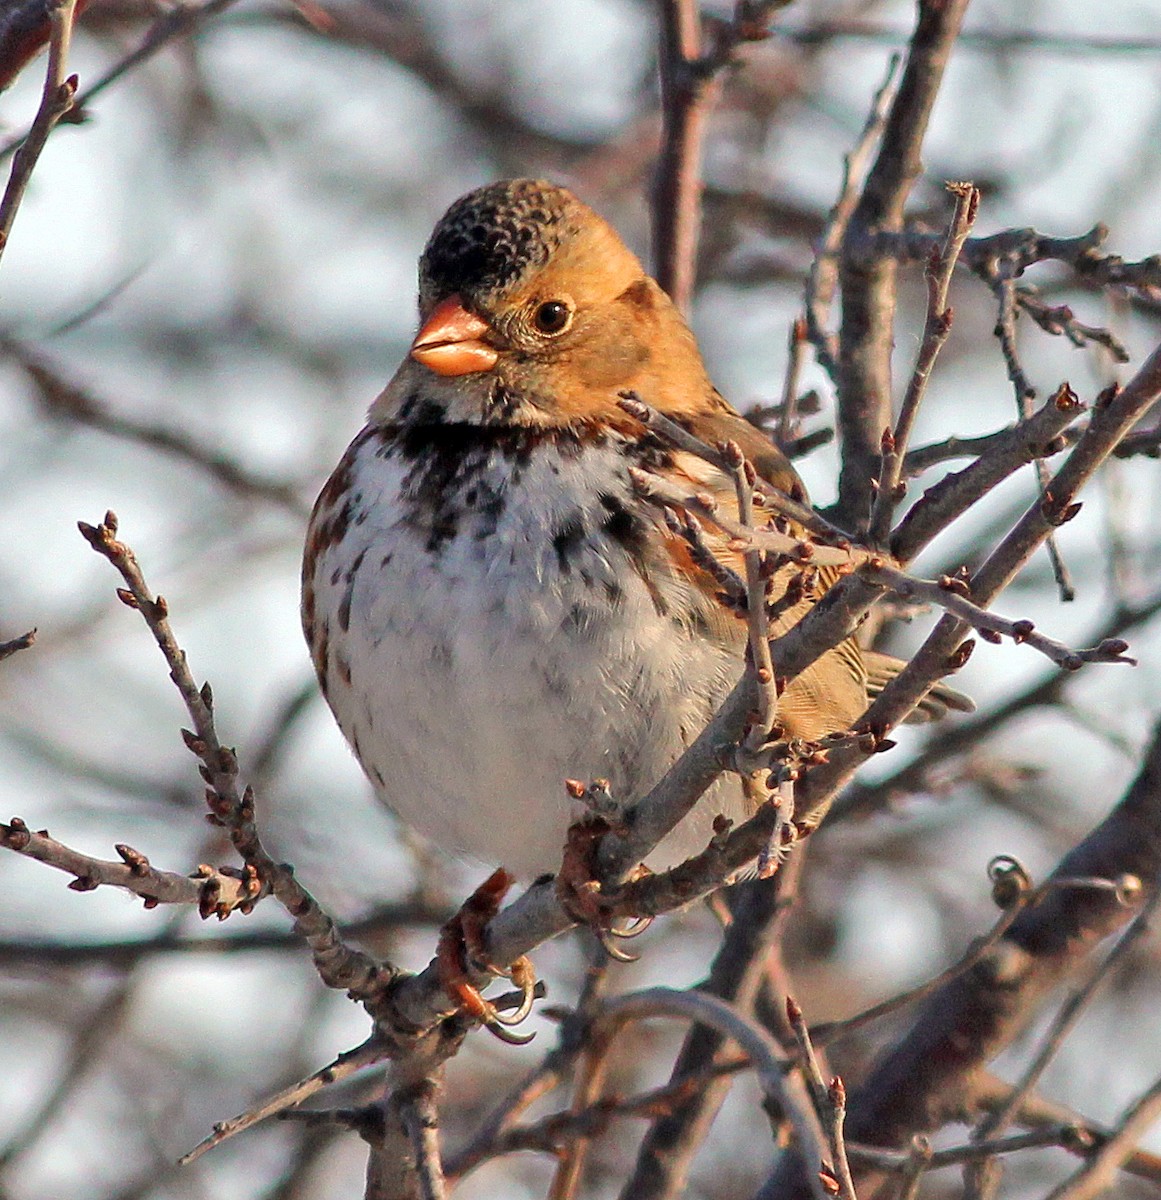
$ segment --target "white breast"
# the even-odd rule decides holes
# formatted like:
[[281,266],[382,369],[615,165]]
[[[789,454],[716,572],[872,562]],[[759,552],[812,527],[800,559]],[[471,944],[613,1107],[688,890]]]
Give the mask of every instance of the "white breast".
[[[703,726],[741,669],[736,652],[709,639],[695,620],[698,603],[682,576],[642,569],[642,558],[655,549],[643,535],[656,518],[630,491],[624,453],[613,438],[597,445],[539,443],[526,455],[497,448],[435,463],[416,459],[379,430],[368,430],[354,443],[315,510],[304,585],[304,614],[325,691],[340,726],[383,800],[414,828],[446,849],[507,868],[525,879],[557,869],[572,810],[563,779],[609,778],[615,798],[630,803],[649,787]],[[717,789],[661,848],[661,862],[674,862],[704,846],[716,810],[740,816],[740,790],[732,780]]]

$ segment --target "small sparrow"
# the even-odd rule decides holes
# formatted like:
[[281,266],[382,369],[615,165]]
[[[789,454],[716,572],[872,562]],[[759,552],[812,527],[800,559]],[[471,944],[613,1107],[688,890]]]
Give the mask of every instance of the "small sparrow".
[[[574,811],[563,781],[605,778],[616,802],[627,807],[641,797],[700,732],[743,671],[746,620],[720,601],[720,585],[630,477],[637,468],[735,506],[733,482],[709,462],[666,445],[621,407],[620,398],[630,392],[707,443],[737,442],[766,486],[805,501],[804,486],[783,454],[716,393],[685,320],[608,223],[564,188],[523,178],[489,185],[458,199],[436,225],[419,263],[419,329],[410,350],[317,499],[309,527],[303,571],[302,620],[323,693],[377,793],[405,822],[443,848],[530,879],[557,869]],[[813,739],[848,729],[867,706],[868,684],[899,666],[847,640],[786,686],[777,716],[786,737]],[[738,822],[750,814],[741,781],[724,775],[647,861],[665,867],[706,846],[717,813]],[[789,629],[815,601],[808,596],[780,613],[772,632]]]

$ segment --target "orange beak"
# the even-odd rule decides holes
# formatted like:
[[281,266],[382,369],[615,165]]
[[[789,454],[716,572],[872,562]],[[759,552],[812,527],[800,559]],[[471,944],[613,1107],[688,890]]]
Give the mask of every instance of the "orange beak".
[[455,376],[488,371],[496,364],[498,351],[481,339],[490,329],[485,321],[467,311],[458,295],[452,295],[434,309],[414,339],[410,351],[411,357],[437,374],[443,376]]

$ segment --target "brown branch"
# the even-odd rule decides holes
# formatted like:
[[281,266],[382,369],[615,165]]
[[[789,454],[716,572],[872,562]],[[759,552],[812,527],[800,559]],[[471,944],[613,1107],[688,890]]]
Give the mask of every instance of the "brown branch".
[[662,140],[652,207],[654,244],[655,277],[681,311],[688,312],[694,290],[698,239],[701,222],[701,157],[708,119],[720,91],[720,74],[733,60],[736,49],[744,43],[764,40],[769,17],[787,0],[739,0],[732,22],[715,24],[710,46],[703,45],[702,21],[696,0],[659,0],[659,61],[662,111]]
[[[634,1169],[621,1191],[622,1200],[657,1200],[682,1192],[692,1157],[704,1140],[730,1086],[728,1076],[709,1078],[700,1086],[694,1086],[704,1075],[734,1061],[726,1039],[717,1031],[698,1024],[688,1033],[670,1075],[669,1088],[689,1087],[688,1094],[657,1118],[640,1145]],[[742,1013],[751,1013],[772,953],[776,953],[793,905],[805,855],[802,849],[794,853],[775,876],[738,883],[725,895],[732,916],[707,979],[698,989],[730,1002]]]
[[[1161,257],[1154,255],[1135,261],[1125,261],[1121,256],[1101,252],[1110,232],[1106,226],[1098,224],[1084,234],[1073,237],[1059,237],[1043,234],[1032,228],[1012,228],[982,237],[968,237],[963,248],[960,261],[989,284],[1001,273],[1012,279],[1019,278],[1031,266],[1055,261],[1068,267],[1084,282],[1094,287],[1118,287],[1137,292],[1149,298],[1161,297]],[[873,234],[874,253],[889,253],[901,262],[925,262],[941,236],[914,226],[899,232]]]
[[204,919],[213,916],[223,919],[236,910],[249,911],[264,891],[254,870],[216,869],[203,864],[194,875],[183,875],[154,868],[144,855],[123,843],[115,846],[121,861],[102,860],[79,852],[50,837],[46,831],[32,832],[22,819],[13,817],[8,825],[0,824],[0,846],[75,876],[68,886],[75,891],[90,891],[102,886],[119,887],[143,898],[147,909],[162,904],[195,905]]
[[182,732],[188,748],[201,760],[200,773],[207,786],[206,799],[212,819],[226,828],[238,853],[291,916],[295,930],[308,946],[321,979],[327,986],[350,992],[366,1002],[375,1002],[396,974],[394,969],[344,945],[335,924],[297,880],[290,865],[276,863],[263,848],[254,820],[254,802],[251,790],[239,791],[237,754],[221,745],[215,728],[212,693],[208,684],[198,688],[168,620],[168,606],[162,597],[151,594],[131,549],[116,538],[117,518],[110,511],[98,527],[80,523],[80,530],[93,549],[111,562],[127,585],[117,593],[124,604],[140,612],[170,668],[170,675],[181,696],[195,730]]
[[659,70],[661,87],[663,132],[653,208],[655,275],[681,311],[688,312],[693,292],[700,222],[701,156],[707,118],[717,94],[717,71],[706,70],[701,61],[701,29],[696,0],[662,0],[659,6],[660,20]]
[[[869,784],[857,781],[847,788],[832,810],[830,821],[843,820],[875,811],[890,803],[892,798],[923,790],[940,764],[963,754],[971,754],[983,745],[986,738],[1020,713],[1057,703],[1072,677],[1070,673],[1053,670],[1043,675],[1026,688],[989,710],[940,730],[939,736],[904,767],[880,782]],[[1147,622],[1161,610],[1160,593],[1136,606],[1117,610],[1098,626],[1087,640],[1097,644],[1111,638],[1118,638]]]
[[871,483],[879,464],[881,434],[889,426],[891,409],[891,354],[894,338],[897,262],[887,254],[867,262],[847,252],[847,242],[858,242],[872,232],[902,230],[904,203],[921,168],[920,153],[929,118],[968,0],[920,0],[918,17],[898,91],[885,123],[876,158],[847,229],[839,273],[843,299],[838,378],[839,402],[838,421],[842,461],[836,517],[839,525],[857,532],[864,527],[870,513]]
[[900,521],[891,537],[890,550],[901,563],[907,563],[939,533],[943,531],[979,499],[1025,465],[1057,452],[1064,447],[1059,441],[1065,430],[1087,410],[1067,385],[1063,383],[1038,412],[1009,429],[995,435],[985,454],[960,472],[950,473],[925,492]]
[[799,1067],[806,1081],[815,1109],[826,1135],[831,1157],[825,1167],[830,1180],[827,1191],[843,1200],[857,1200],[845,1144],[844,1126],[846,1107],[846,1089],[840,1077],[834,1076],[828,1084],[824,1078],[802,1010],[792,997],[786,996],[787,1019],[798,1049]]
[[53,129],[74,105],[78,77],[65,75],[70,44],[76,0],[49,0],[48,12],[50,26],[48,60],[40,104],[27,134],[12,145],[15,155],[7,184],[0,202],[0,256],[6,248],[17,211],[22,201],[35,166]]
[[1126,1110],[1109,1139],[1088,1160],[1074,1176],[1049,1193],[1047,1200],[1091,1200],[1110,1186],[1117,1170],[1134,1151],[1136,1143],[1161,1116],[1161,1081],[1160,1079]]
[[[557,1043],[538,1067],[510,1091],[475,1132],[468,1143],[445,1163],[445,1176],[454,1181],[496,1155],[506,1153],[511,1149],[540,1148],[540,1142],[531,1147],[519,1143],[525,1132],[513,1125],[516,1119],[531,1105],[554,1089],[574,1070],[576,1062],[588,1043],[591,1023],[595,1017],[608,986],[608,957],[600,943],[594,938],[594,945],[579,998],[574,1009],[564,1015]],[[529,1134],[534,1141],[537,1135]]]
[[[1113,948],[1090,972],[1083,984],[1072,992],[1056,1014],[1031,1062],[1025,1068],[1006,1103],[985,1115],[973,1133],[973,1141],[982,1141],[1002,1133],[1014,1122],[1025,1099],[1033,1092],[1047,1067],[1095,995],[1097,990],[1150,928],[1150,922],[1161,902],[1161,891],[1156,891]],[[987,1169],[985,1158],[976,1169],[984,1173]],[[1132,876],[1134,885],[1139,888],[1141,882]]]
[[[610,1037],[625,1023],[659,1016],[676,1017],[703,1023],[737,1044],[748,1057],[767,1100],[791,1124],[809,1163],[820,1162],[825,1158],[825,1136],[820,1128],[802,1082],[795,1072],[786,1072],[786,1059],[770,1034],[722,1000],[701,992],[685,992],[663,987],[654,987],[614,998],[606,1002],[596,1027],[597,1034]],[[815,1200],[827,1200],[828,1193],[817,1173],[810,1172],[809,1189]]]
[[[1044,500],[1032,505],[969,581],[974,602],[986,607],[1006,587],[1055,528],[1080,511],[1075,498],[1121,440],[1161,395],[1161,347],[1154,351],[1121,392],[1103,397],[1082,437],[1053,478]],[[910,712],[935,680],[962,665],[962,644],[970,624],[946,614],[905,668],[886,686],[861,719],[860,725],[876,732],[887,731]],[[870,751],[858,742],[836,750],[829,761],[815,768],[804,778],[797,797],[800,811],[825,810],[836,790],[850,780]],[[831,591],[837,593],[853,585],[846,579]],[[798,628],[807,628],[809,616]]]
[[19,636],[0,643],[0,662],[30,647],[35,643],[37,631],[35,628]]
[[1087,663],[1118,663],[1136,665],[1136,660],[1126,656],[1127,643],[1120,639],[1106,639],[1091,649],[1075,650],[1037,631],[1030,621],[1005,618],[973,603],[968,587],[961,579],[944,576],[938,581],[921,580],[887,564],[871,560],[860,569],[875,583],[883,584],[904,600],[921,602],[942,608],[959,618],[981,633],[985,640],[997,642],[1004,636],[1038,651],[1064,670],[1075,671]]
[[355,1048],[340,1055],[331,1063],[235,1118],[215,1124],[210,1135],[179,1159],[180,1165],[188,1165],[210,1149],[272,1116],[279,1115],[301,1104],[324,1088],[348,1078],[364,1068],[382,1061],[387,1057],[387,1049],[373,1038]]
[[426,1077],[406,1092],[395,1097],[398,1112],[409,1139],[415,1163],[415,1172],[420,1197],[424,1200],[444,1200],[446,1193],[439,1144],[438,1108],[436,1103],[437,1083],[435,1079]]
[[871,545],[886,545],[895,506],[905,493],[905,486],[901,481],[903,464],[913,428],[937,357],[950,333],[953,316],[948,300],[951,277],[964,242],[975,220],[980,198],[979,190],[967,183],[948,183],[947,188],[955,197],[954,212],[944,241],[929,261],[925,272],[927,283],[927,308],[923,337],[893,431],[884,428],[881,447],[882,457],[869,532]]
[[[71,942],[26,938],[0,939],[0,963],[68,967],[99,966],[127,968],[142,960],[160,955],[237,954],[301,949],[301,939],[290,930],[246,928],[238,932],[215,935],[180,936],[169,931],[152,938],[86,942]],[[342,923],[339,928],[343,940],[378,942],[384,935],[410,927],[439,927],[451,914],[448,906],[418,897],[378,906],[363,919]],[[201,876],[184,876],[152,869],[181,898],[170,901],[158,896],[159,903],[199,903],[196,885]],[[76,878],[93,879],[93,860],[80,855],[76,867],[84,872]],[[221,868],[222,886],[228,889],[242,887],[238,877]],[[227,892],[221,899],[222,907],[236,908],[243,900]],[[144,883],[140,889],[131,882],[129,890],[152,900]],[[126,864],[114,862],[107,865],[116,869]],[[8,837],[0,832],[0,841]]]
[[[1024,1028],[1042,1001],[1106,935],[1125,925],[1135,914],[1112,887],[1105,889],[1055,887],[1037,903],[1027,906],[989,955],[926,1001],[910,1031],[880,1059],[851,1101],[846,1132],[853,1142],[902,1147],[914,1133],[929,1131],[971,1112],[973,1082],[985,1065]],[[1143,882],[1140,900],[1152,898],[1161,865],[1161,730],[1159,726],[1137,778],[1111,814],[1058,864],[1052,880],[1098,877],[1111,882],[1132,875]],[[768,1200],[805,1196],[807,1187],[800,1170],[787,1164],[770,1180],[762,1195]]]
[[[1070,1127],[1076,1131],[1076,1136],[1065,1143],[1064,1148],[1074,1155],[1087,1158],[1101,1148],[1114,1134],[1113,1130],[1089,1120],[1068,1107],[1036,1095],[1024,1097],[1017,1114],[1018,1124],[1033,1131],[1049,1128]],[[973,1099],[980,1112],[993,1111],[1005,1105],[1012,1089],[993,1075],[983,1071],[973,1090]],[[1123,1170],[1151,1183],[1161,1185],[1161,1155],[1138,1149],[1122,1162]]]
[[[592,1139],[605,1133],[614,1119],[623,1118],[654,1120],[671,1112],[676,1106],[695,1097],[699,1090],[724,1076],[733,1075],[749,1068],[749,1059],[735,1053],[724,1058],[719,1064],[674,1083],[669,1083],[631,1097],[607,1097],[580,1111],[556,1112],[528,1125],[507,1128],[499,1132],[481,1155],[466,1162],[463,1153],[449,1157],[445,1163],[445,1175],[449,1180],[459,1178],[481,1163],[503,1155],[525,1151],[535,1151],[555,1155],[578,1138]],[[640,1193],[626,1192],[635,1197]]]
[[[71,103],[65,111],[72,110],[76,120],[96,96],[177,38],[195,32],[203,22],[234,4],[238,0],[207,0],[199,5],[177,3],[164,10],[147,32],[139,46],[108,69],[90,86],[79,94],[69,94]],[[0,147],[0,162],[17,152],[33,137],[36,126],[35,121],[28,131],[11,139]],[[76,84],[75,77],[72,86],[75,93]]]
[[148,423],[114,412],[105,402],[66,378],[45,358],[17,341],[2,338],[0,345],[20,366],[34,385],[41,407],[49,416],[94,429],[118,439],[150,447],[192,465],[238,495],[266,500],[284,509],[296,518],[304,519],[309,513],[309,506],[293,486],[257,475],[221,452],[206,446],[182,431]]
[[875,95],[866,121],[854,148],[844,156],[839,196],[829,214],[817,249],[813,257],[805,288],[806,331],[820,365],[837,381],[839,352],[838,338],[827,329],[830,307],[837,289],[839,277],[839,257],[850,220],[855,210],[873,149],[881,136],[888,112],[895,99],[895,83],[900,61],[899,55],[892,55],[889,61],[886,78]]

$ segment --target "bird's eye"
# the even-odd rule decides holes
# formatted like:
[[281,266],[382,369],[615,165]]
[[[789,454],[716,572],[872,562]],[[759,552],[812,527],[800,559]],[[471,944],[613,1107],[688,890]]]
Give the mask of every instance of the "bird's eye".
[[562,332],[571,320],[572,310],[566,302],[559,300],[550,300],[540,304],[535,310],[533,319],[536,327],[541,333],[554,334]]

